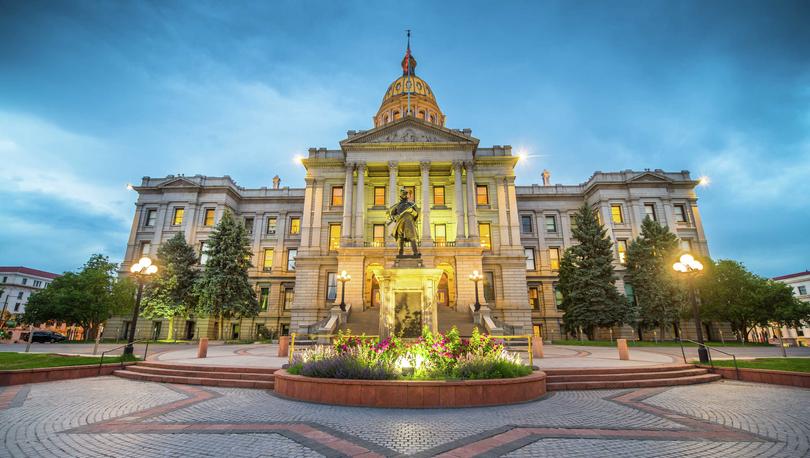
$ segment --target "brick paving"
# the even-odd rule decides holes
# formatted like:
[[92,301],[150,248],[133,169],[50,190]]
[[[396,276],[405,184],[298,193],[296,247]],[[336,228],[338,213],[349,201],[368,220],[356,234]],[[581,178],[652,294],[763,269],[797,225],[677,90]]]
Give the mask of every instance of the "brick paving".
[[116,457],[255,456],[303,457],[320,456],[537,456],[735,456],[810,456],[810,390],[728,381],[685,387],[557,392],[535,402],[513,406],[448,410],[377,409],[327,406],[284,400],[264,390],[186,386],[132,381],[111,376],[0,388],[0,457],[45,456]]

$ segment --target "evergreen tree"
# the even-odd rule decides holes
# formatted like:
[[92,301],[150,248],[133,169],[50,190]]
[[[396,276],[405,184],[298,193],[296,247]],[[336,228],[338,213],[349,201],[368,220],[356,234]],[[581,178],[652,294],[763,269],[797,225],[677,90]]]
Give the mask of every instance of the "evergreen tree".
[[638,308],[640,330],[659,327],[662,339],[667,325],[677,324],[686,299],[685,293],[679,283],[671,266],[677,259],[679,249],[677,236],[669,231],[668,227],[659,224],[647,216],[642,223],[641,235],[629,244],[627,252],[627,273],[624,281],[632,285]]
[[229,317],[255,317],[259,311],[259,305],[248,278],[248,270],[252,265],[250,259],[252,254],[244,225],[240,222],[236,221],[230,212],[226,211],[206,243],[206,253],[208,257],[203,273],[196,284],[195,291],[199,299],[198,310],[207,315],[217,317],[219,322],[218,337],[222,337],[223,319]]
[[172,339],[174,334],[174,322],[176,317],[186,317],[195,310],[197,303],[197,297],[195,291],[195,284],[199,277],[199,271],[196,267],[197,263],[197,256],[193,247],[186,242],[184,235],[181,231],[158,248],[156,263],[159,267],[157,278],[147,284],[145,292],[145,306],[142,314],[148,318],[156,317],[169,319],[168,339]]
[[584,330],[589,339],[593,339],[595,327],[608,327],[626,322],[631,314],[629,304],[616,288],[613,266],[613,252],[611,239],[607,235],[607,231],[598,221],[590,205],[583,204],[574,216],[575,226],[572,230],[574,239],[580,243],[567,249],[561,259],[559,287],[563,295],[563,300],[560,308],[563,312],[564,325],[569,332],[574,332],[580,328]]

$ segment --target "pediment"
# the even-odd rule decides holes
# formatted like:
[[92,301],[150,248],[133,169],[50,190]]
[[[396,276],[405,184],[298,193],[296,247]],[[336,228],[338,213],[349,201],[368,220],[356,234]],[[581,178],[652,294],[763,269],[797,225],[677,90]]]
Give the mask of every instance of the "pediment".
[[646,183],[668,183],[672,182],[672,180],[661,174],[654,172],[644,172],[637,175],[627,180],[628,183],[637,183],[641,182]]
[[182,177],[169,178],[166,182],[159,184],[158,187],[163,188],[176,188],[199,187],[199,184],[187,179]]
[[434,124],[411,117],[407,117],[389,124],[354,135],[341,142],[342,147],[366,145],[409,144],[467,144],[475,147],[478,143],[478,139]]

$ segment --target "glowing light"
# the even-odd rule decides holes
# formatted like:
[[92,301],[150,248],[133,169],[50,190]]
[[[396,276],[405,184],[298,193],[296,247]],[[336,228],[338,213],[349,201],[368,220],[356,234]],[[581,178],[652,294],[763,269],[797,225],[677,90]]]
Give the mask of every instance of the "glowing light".
[[156,273],[158,269],[156,265],[151,265],[148,267],[147,268],[145,273],[150,275]]
[[126,189],[130,190],[130,191],[134,189],[133,185],[130,183],[129,182],[126,186]]
[[132,273],[136,273],[141,271],[142,267],[141,265],[136,263],[131,266],[130,271]]
[[152,262],[150,258],[148,257],[142,257],[138,262],[142,267],[147,268],[152,265]]
[[302,155],[298,154],[295,154],[293,158],[293,162],[297,164],[302,165],[304,159]]
[[709,177],[704,175],[698,178],[698,185],[705,187],[709,185],[711,182],[709,178]]
[[524,150],[520,150],[517,155],[518,157],[518,161],[521,162],[525,162],[527,161],[529,157],[528,153]]
[[683,254],[680,258],[680,263],[684,264],[685,265],[690,265],[695,261],[693,256],[687,253],[688,254]]

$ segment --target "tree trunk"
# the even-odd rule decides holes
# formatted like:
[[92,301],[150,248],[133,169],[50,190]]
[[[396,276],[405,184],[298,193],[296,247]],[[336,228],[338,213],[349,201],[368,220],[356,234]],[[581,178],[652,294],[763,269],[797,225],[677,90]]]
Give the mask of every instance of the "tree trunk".
[[746,325],[742,325],[741,330],[742,328],[743,343],[747,343],[749,342],[748,335],[748,330]]
[[169,319],[168,329],[167,340],[173,340],[174,332],[174,324],[175,316],[170,316]]
[[218,340],[222,339],[223,333],[223,315],[220,311],[218,319],[217,340]]
[[662,322],[659,327],[660,333],[660,335],[659,340],[661,341],[665,340],[665,336],[666,328],[665,324]]
[[639,323],[636,327],[637,337],[638,335],[638,341],[643,341],[643,330],[640,324]]

